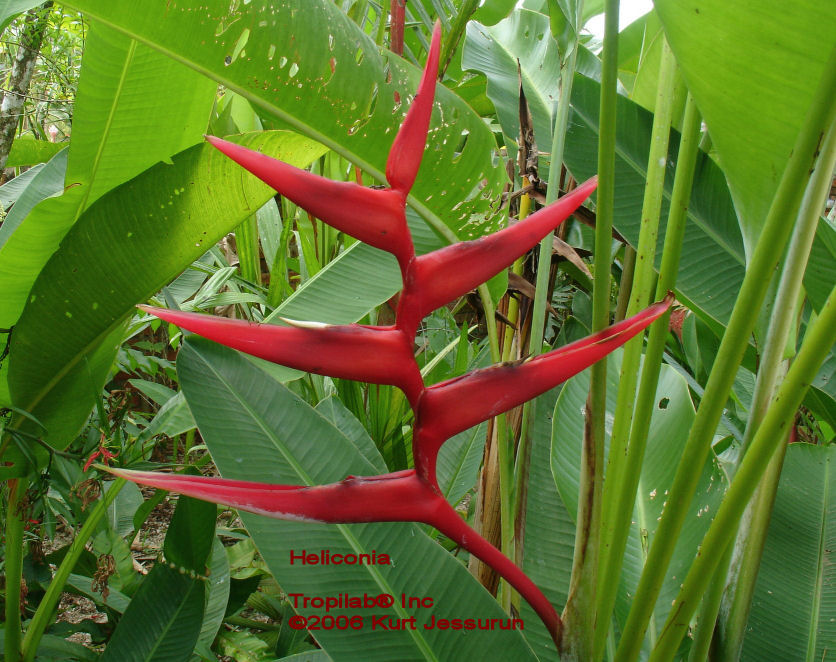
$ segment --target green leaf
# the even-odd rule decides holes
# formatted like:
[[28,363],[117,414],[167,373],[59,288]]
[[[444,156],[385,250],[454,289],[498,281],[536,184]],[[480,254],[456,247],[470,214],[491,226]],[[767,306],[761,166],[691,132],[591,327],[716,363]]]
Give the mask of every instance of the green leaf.
[[[138,487],[134,484],[125,484],[107,509],[107,525],[121,537],[125,537],[134,532],[133,516],[136,511],[144,501],[143,497]],[[114,483],[109,481],[106,485],[106,490],[111,489]]]
[[[41,163],[34,166],[0,186],[0,205],[6,210],[19,199],[34,177],[43,169],[46,164]],[[63,172],[59,180],[63,185]],[[6,223],[6,218],[3,222]]]
[[468,491],[472,489],[476,482],[483,455],[486,438],[486,424],[483,423],[462,432],[447,440],[439,451],[437,463],[437,475],[439,486],[448,502],[455,507]]
[[13,142],[5,167],[9,168],[25,166],[31,166],[49,161],[56,154],[68,145],[64,143],[53,143],[48,141],[31,139],[24,137],[19,137]]
[[[624,623],[655,531],[695,414],[686,382],[672,367],[662,365],[640,481],[625,553],[621,581],[615,607],[615,615],[620,624]],[[574,519],[577,510],[578,480],[583,437],[585,405],[589,388],[589,377],[586,371],[565,383],[556,404],[553,423],[551,465],[558,491],[567,509]],[[649,630],[651,641],[664,623],[672,601],[678,593],[681,582],[692,562],[694,551],[700,544],[723,495],[723,477],[715,461],[711,460],[703,467],[695,468],[701,475],[699,486],[688,515],[689,524],[683,530],[665,578]],[[621,349],[609,356],[607,375],[607,415],[611,420],[617,399]],[[605,443],[609,447],[609,429]]]
[[[330,148],[382,182],[386,156],[421,75],[417,68],[386,52],[381,55],[373,41],[330,0],[291,0],[270,5],[222,0],[180,0],[176,12],[163,5],[151,4],[138,13],[133,0],[71,0],[70,5],[191,66],[249,100],[251,104]],[[503,168],[491,162],[495,141],[489,128],[459,97],[438,85],[430,135],[420,173],[409,200],[422,217],[439,220],[461,234],[480,235],[493,213],[489,205],[498,199],[506,179]]]
[[482,72],[487,78],[487,92],[495,107],[501,125],[507,137],[516,142],[519,134],[519,82],[517,70],[517,59],[520,63],[523,86],[534,123],[535,138],[542,149],[547,149],[551,142],[551,117],[557,96],[560,71],[560,61],[556,43],[551,37],[548,17],[532,11],[516,10],[509,17],[493,27],[487,27],[474,22],[469,22],[462,57],[462,68]]
[[[305,403],[233,351],[200,339],[188,338],[178,357],[178,374],[187,399],[218,468],[224,477],[283,484],[312,485],[342,480],[346,475],[370,475],[376,471],[349,439]],[[277,520],[241,513],[244,521],[272,573],[285,592],[321,596],[345,592],[352,596],[387,594],[431,597],[434,602],[432,613],[439,619],[455,614],[461,617],[503,617],[498,605],[461,564],[412,524],[327,525]],[[535,659],[519,631],[505,630],[468,634],[463,631],[424,629],[421,624],[430,618],[426,610],[408,611],[396,603],[394,608],[374,610],[375,614],[404,618],[415,614],[418,629],[370,632],[370,611],[330,611],[334,614],[362,615],[367,622],[363,630],[318,630],[316,639],[334,660],[354,660],[361,649],[365,660],[452,660],[465,646],[471,655],[504,660]],[[290,552],[312,551],[388,553],[395,565],[313,566],[289,565]],[[299,608],[304,615],[322,612]]]
[[515,8],[517,0],[486,0],[479,8],[473,17],[473,20],[480,23],[485,26],[493,26],[509,15]]
[[[36,661],[60,662],[95,662],[99,659],[95,652],[78,643],[72,642],[55,635],[46,634],[42,636],[37,650]],[[3,628],[0,628],[0,654],[4,654],[4,645]]]
[[818,224],[815,240],[812,246],[804,276],[803,282],[805,290],[810,301],[816,311],[820,311],[836,281],[836,229],[825,219],[821,219]]
[[216,535],[212,542],[212,550],[208,565],[210,570],[206,587],[206,604],[203,621],[197,645],[211,646],[222,624],[230,593],[230,568],[225,548]]
[[[727,323],[744,275],[744,251],[736,216],[723,173],[705,153],[699,153],[697,162],[677,282],[677,297],[716,328]],[[615,226],[634,247],[638,244],[642,202],[653,115],[620,94],[617,100]],[[573,111],[566,137],[565,160],[573,175],[581,181],[596,173],[600,84],[581,75],[576,75],[573,86],[572,103]],[[675,132],[671,139],[661,218],[667,218],[679,141]],[[660,227],[657,251],[657,268],[661,261],[666,219]]]
[[401,275],[395,258],[391,254],[358,242],[343,252],[315,275],[307,280],[271,314],[264,319],[270,319],[278,316],[299,320],[311,320],[334,324],[343,324],[355,322],[365,315],[369,310],[392,297],[402,286]]
[[215,537],[214,533],[217,508],[214,504],[187,497],[180,496],[173,516],[168,527],[163,550],[165,561],[174,566],[181,572],[204,575]]
[[194,420],[181,393],[177,393],[162,406],[148,425],[139,435],[136,443],[143,443],[157,435],[165,435],[169,437],[175,437],[195,428]]
[[[87,36],[81,76],[74,109],[72,138],[69,149],[64,195],[40,203],[0,246],[0,289],[4,294],[0,306],[0,327],[10,327],[18,319],[34,281],[69,229],[88,206],[105,192],[135,176],[147,168],[199,141],[207,123],[216,88],[214,84],[167,57],[94,22]],[[166,122],[150,122],[149,117],[165,116]]]
[[[0,252],[9,239],[25,220],[34,207],[44,200],[60,194],[63,190],[69,150],[65,149],[56,154],[47,164],[37,170],[32,169],[3,186],[3,191],[20,180],[25,181],[29,173],[35,171],[26,188],[22,190],[14,201],[15,203],[0,226]],[[4,196],[3,201],[5,206],[6,200]]]
[[332,660],[324,650],[315,650],[296,654],[282,658],[275,662],[329,662]]
[[101,662],[182,662],[192,651],[200,631],[204,607],[204,581],[181,573],[164,563],[157,563],[145,578],[120,621],[101,657]]
[[0,27],[4,28],[6,23],[17,14],[27,11],[41,4],[42,0],[3,0],[0,4]]
[[67,585],[82,594],[98,603],[104,605],[120,614],[126,610],[130,602],[130,598],[116,589],[109,587],[107,598],[104,598],[100,592],[93,587],[94,581],[92,577],[71,573],[68,578]]
[[697,5],[670,0],[658,0],[655,5],[670,44],[691,93],[694,97],[706,124],[738,210],[748,255],[753,249],[774,194],[821,77],[830,51],[834,46],[834,28],[836,24],[836,3],[807,0],[786,3],[775,0],[757,4],[719,0],[704,0]]
[[363,455],[377,472],[384,473],[389,471],[375,444],[362,424],[336,396],[330,396],[316,405],[315,410],[324,416],[344,435],[353,442],[358,451]]
[[789,445],[782,471],[757,581],[741,659],[748,662],[770,659],[795,659],[813,661],[828,659],[836,640],[836,564],[833,559],[836,548],[836,493],[834,477],[836,461],[836,446],[816,446],[800,443]]
[[180,495],[164,541],[164,556],[144,579],[120,621],[101,658],[102,662],[115,661],[180,662],[188,657],[197,643],[204,620],[204,610],[207,591],[206,564],[215,539],[215,519],[217,510],[215,505]]
[[[123,336],[122,325],[136,303],[145,301],[273,195],[273,191],[210,146],[202,143],[175,156],[171,165],[161,163],[97,200],[62,241],[62,249],[52,257],[36,282],[14,334],[11,347],[9,381],[15,404],[35,414],[49,430],[49,443],[63,448],[75,435],[92,407],[94,394],[101,388]],[[322,153],[322,148],[297,135],[286,132],[270,132],[240,137],[236,141],[304,167]]]

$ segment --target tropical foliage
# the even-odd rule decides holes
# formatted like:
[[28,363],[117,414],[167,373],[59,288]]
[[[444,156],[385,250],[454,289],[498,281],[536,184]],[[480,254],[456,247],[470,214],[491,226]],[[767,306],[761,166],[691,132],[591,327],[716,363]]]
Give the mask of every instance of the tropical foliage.
[[[3,652],[8,660],[457,660],[464,654],[504,660],[824,660],[836,650],[834,451],[836,440],[836,214],[831,191],[836,160],[836,5],[803,0],[791,4],[664,0],[619,31],[617,0],[278,0],[174,0],[170,2],[0,0],[3,76],[10,78],[36,10],[47,25],[0,189],[1,472],[3,487]],[[385,554],[392,564],[324,564],[328,558]],[[141,552],[150,525],[163,517],[166,532]],[[87,605],[93,617],[73,624],[67,604]],[[360,608],[347,600],[390,595],[394,600]],[[604,35],[592,35],[588,20],[604,13]],[[328,609],[303,597],[345,600]],[[467,618],[495,624],[470,632]],[[316,565],[291,562],[312,552]]]

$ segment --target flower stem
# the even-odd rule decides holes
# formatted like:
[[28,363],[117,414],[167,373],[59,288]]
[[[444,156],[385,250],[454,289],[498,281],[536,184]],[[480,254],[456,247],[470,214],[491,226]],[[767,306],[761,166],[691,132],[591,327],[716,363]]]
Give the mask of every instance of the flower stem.
[[[629,441],[618,479],[609,480],[604,494],[609,500],[608,556],[601,565],[601,593],[598,600],[598,623],[608,623],[613,609],[627,541],[653,408],[661,363],[667,336],[669,312],[650,330]],[[689,94],[686,104],[682,133],[656,296],[661,296],[674,287],[678,271],[688,207],[698,151],[700,128],[700,116],[693,99]],[[605,632],[597,632],[596,637],[596,651],[603,651]]]
[[21,498],[26,489],[25,479],[12,479],[8,481],[9,487],[8,508],[6,514],[5,549],[5,618],[4,635],[5,657],[9,660],[20,659],[21,631],[20,603],[23,555],[23,541],[24,515],[20,512]]
[[[562,643],[562,652],[568,660],[593,660],[596,593],[599,556],[599,531],[601,511],[606,403],[606,360],[592,365],[582,454],[575,544],[568,600],[564,611],[565,633]],[[617,94],[619,0],[607,0],[605,4],[605,32],[602,57],[598,167],[599,184],[597,196],[592,331],[600,331],[608,325],[610,304],[610,269],[614,204],[616,108]]]
[[727,547],[735,536],[738,524],[770,461],[784,442],[797,409],[825,358],[836,340],[836,287],[834,287],[816,320],[809,326],[799,353],[781,384],[742,462],[700,547],[697,555],[674,602],[662,633],[650,658],[651,662],[672,660],[703,594],[710,583]]
[[[836,152],[836,124],[830,129],[821,150],[819,161],[808,185],[784,265],[757,378],[749,420],[747,424],[741,456],[747,451],[782,376],[786,348],[796,321],[802,293],[802,281],[824,203],[830,190]],[[720,641],[721,659],[737,659],[741,650],[759,566],[768,528],[786,446],[773,459],[744,518],[736,541],[730,585],[723,602],[724,606]]]

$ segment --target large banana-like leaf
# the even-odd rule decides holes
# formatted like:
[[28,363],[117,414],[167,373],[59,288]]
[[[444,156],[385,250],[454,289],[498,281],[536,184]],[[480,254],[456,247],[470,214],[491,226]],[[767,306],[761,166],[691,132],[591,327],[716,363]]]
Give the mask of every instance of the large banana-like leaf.
[[[695,416],[686,381],[672,368],[663,364],[655,397],[655,403],[630,531],[625,552],[620,585],[615,608],[616,619],[623,625],[651,543],[675,473],[677,464]],[[588,371],[570,380],[564,385],[555,408],[552,443],[552,469],[560,495],[569,513],[574,517],[577,510],[578,481],[584,425],[584,411],[589,388]],[[667,615],[671,601],[677,594],[683,578],[706,531],[723,495],[723,479],[717,463],[712,460],[704,468],[697,493],[688,515],[689,525],[684,528],[663,585],[648,635],[653,642]],[[617,397],[621,352],[617,351],[610,356],[607,374],[607,416],[611,419]]]
[[121,618],[101,657],[102,662],[177,662],[188,658],[198,640],[204,620],[205,600],[209,578],[205,575],[214,540],[216,509],[214,505],[186,497],[180,497],[168,529],[164,546],[164,561],[158,562],[145,578]]
[[533,11],[517,10],[495,26],[489,27],[473,22],[468,24],[462,57],[462,67],[483,73],[487,79],[487,94],[494,104],[502,127],[510,139],[517,141],[519,130],[519,87],[521,78],[526,97],[533,119],[535,136],[541,149],[548,150],[551,143],[551,116],[557,98],[560,74],[560,60],[557,43],[551,38],[548,17]]
[[154,164],[200,141],[214,101],[215,84],[177,62],[104,26],[93,23],[88,34],[73,119],[73,132],[69,150],[64,195],[42,201],[19,224],[10,236],[4,236],[0,250],[0,327],[11,327],[19,318],[30,290],[38,275],[65,235],[86,208],[105,192],[137,175]]
[[[551,142],[550,116],[558,86],[559,61],[556,47],[546,48],[551,41],[547,16],[531,11],[519,10],[491,29],[473,24],[469,25],[462,66],[484,73],[489,78],[488,95],[496,107],[505,132],[515,137],[519,126],[517,60],[519,56],[527,99],[534,119],[536,137],[542,148]],[[715,328],[726,323],[743,278],[744,252],[734,208],[722,172],[705,154],[700,154],[689,212],[690,222],[687,227],[678,283],[678,296],[708,319],[715,321]],[[614,224],[633,245],[637,245],[653,115],[620,94],[618,98],[616,203]],[[596,173],[597,142],[600,84],[586,76],[576,75],[572,95],[573,112],[566,138],[564,157],[567,165],[580,182]],[[672,146],[662,217],[667,217],[667,203],[671,195],[678,140],[673,139]],[[656,261],[660,260],[664,234],[660,231]],[[527,52],[535,52],[538,57],[521,56]]]
[[836,446],[814,446],[802,443],[789,445],[785,459],[758,577],[741,660],[752,662],[768,659],[818,660],[831,659],[836,641],[836,515]]
[[[120,327],[137,302],[145,301],[273,195],[272,190],[208,145],[203,143],[174,156],[172,164],[160,163],[99,199],[83,215],[63,240],[62,245],[40,274],[12,338],[9,379],[14,404],[32,413],[47,427],[49,442],[58,448],[66,445],[76,434],[93,405],[93,398],[101,387],[123,336]],[[238,142],[271,154],[301,167],[321,155],[324,148],[296,134],[281,131],[253,134],[239,138]]]
[[705,121],[737,207],[748,252],[753,249],[772,199],[832,50],[836,45],[836,3],[817,0],[796,0],[790,3],[774,0],[756,3],[706,0],[696,4],[673,0],[656,0],[655,5],[674,54]]
[[[333,525],[276,520],[241,512],[241,516],[272,573],[286,592],[322,597],[344,594],[351,596],[390,594],[398,599],[392,607],[363,610],[330,610],[330,615],[361,615],[365,621],[362,630],[316,630],[316,638],[334,661],[358,659],[358,650],[364,660],[457,660],[464,651],[478,659],[536,660],[520,631],[502,630],[471,632],[423,628],[432,613],[436,618],[505,618],[497,602],[470,576],[465,567],[412,524]],[[377,471],[353,442],[311,407],[236,352],[202,339],[189,338],[178,356],[178,376],[200,430],[223,477],[284,484],[311,485],[337,481],[349,474],[370,475]],[[319,554],[322,549],[337,553],[387,553],[394,565],[342,565],[338,574],[329,565],[290,565],[290,550]],[[371,630],[373,615],[397,618],[416,617],[416,629]],[[401,595],[432,598],[433,609],[406,609],[400,604]],[[325,612],[299,606],[297,611],[306,616]]]
[[[377,45],[330,0],[287,0],[270,4],[221,0],[180,0],[176,3],[151,3],[138,13],[133,0],[71,0],[68,4],[211,77],[301,133],[318,140],[383,182],[386,156],[417,85],[421,71],[390,53],[380,54]],[[462,237],[481,234],[506,178],[503,169],[490,161],[496,141],[484,123],[464,102],[443,86],[439,86],[422,168],[409,201],[423,217],[443,221]]]
[[[717,329],[727,323],[744,275],[744,251],[734,209],[722,172],[706,154],[700,153],[698,157],[688,214],[677,285],[677,296]],[[641,219],[641,212],[653,115],[623,96],[617,99],[615,226],[633,245],[637,245]],[[578,180],[595,173],[599,123],[600,83],[576,74],[572,96],[573,112],[566,138],[565,161]],[[676,132],[672,135],[662,208],[662,220],[667,218],[679,141]],[[665,222],[663,220],[656,251],[657,265],[661,260]]]

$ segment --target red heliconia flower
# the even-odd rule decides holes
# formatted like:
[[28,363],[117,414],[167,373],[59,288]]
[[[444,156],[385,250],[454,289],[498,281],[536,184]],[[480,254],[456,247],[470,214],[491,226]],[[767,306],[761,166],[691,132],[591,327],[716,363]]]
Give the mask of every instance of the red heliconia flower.
[[143,306],[144,310],[181,327],[241,351],[294,368],[325,375],[399,387],[405,393],[415,413],[413,444],[414,469],[377,476],[361,477],[349,476],[339,483],[315,486],[270,485],[217,478],[114,469],[110,472],[138,483],[172,491],[276,518],[333,523],[412,521],[431,525],[497,571],[532,605],[559,645],[562,623],[554,608],[536,585],[509,559],[474,531],[445,499],[435,478],[438,450],[449,437],[527,401],[575,375],[643,330],[670,306],[671,296],[633,317],[579,341],[538,357],[479,370],[426,388],[413,352],[416,330],[423,317],[489,279],[533,247],[584,202],[596,186],[595,177],[554,203],[511,227],[478,240],[459,243],[416,257],[405,216],[406,199],[416,177],[424,150],[433,105],[440,46],[440,28],[437,23],[420,87],[392,146],[385,171],[390,188],[377,190],[346,182],[333,182],[229,142],[209,137],[213,145],[282,194],[323,221],[360,240],[393,254],[400,264],[403,284],[394,326],[332,325],[286,321],[288,326],[267,325]]

